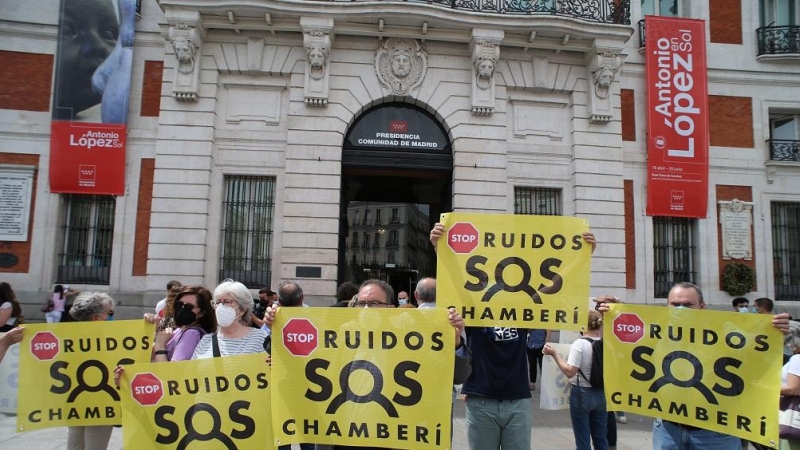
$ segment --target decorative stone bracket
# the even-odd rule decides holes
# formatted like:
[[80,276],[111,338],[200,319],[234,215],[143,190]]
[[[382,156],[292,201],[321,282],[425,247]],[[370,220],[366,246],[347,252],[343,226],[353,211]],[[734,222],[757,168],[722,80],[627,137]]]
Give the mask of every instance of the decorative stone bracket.
[[476,29],[472,29],[472,38],[470,45],[473,66],[472,75],[472,114],[482,116],[491,115],[495,108],[495,83],[494,76],[500,54],[500,43],[504,37],[504,32],[500,30]]
[[622,58],[620,57],[619,53],[611,51],[604,51],[604,52],[590,56],[587,66],[588,73],[589,87],[588,98],[590,110],[589,122],[604,124],[610,122],[613,116],[613,110],[611,90],[612,84],[618,71],[620,70]]
[[303,31],[304,46],[306,53],[306,64],[304,82],[304,95],[305,103],[311,107],[321,107],[327,105],[329,93],[329,81],[330,75],[329,66],[334,23],[333,19],[310,17],[301,17],[300,24]]
[[199,79],[202,48],[202,28],[195,24],[190,24],[181,22],[170,26],[168,33],[168,39],[174,49],[176,60],[176,69],[174,73],[173,88],[173,97],[179,101],[197,101],[199,97]]

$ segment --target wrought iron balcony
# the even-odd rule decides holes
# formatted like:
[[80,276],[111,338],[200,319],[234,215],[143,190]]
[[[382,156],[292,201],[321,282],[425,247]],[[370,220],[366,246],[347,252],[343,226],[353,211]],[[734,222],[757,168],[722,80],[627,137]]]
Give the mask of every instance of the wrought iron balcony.
[[[443,6],[451,9],[485,13],[524,15],[551,15],[574,18],[601,23],[620,24],[630,25],[630,0],[472,0],[378,0],[386,3],[397,2],[426,4]],[[337,2],[358,2],[366,0],[331,0]]]
[[772,26],[762,27],[757,29],[758,49],[758,56],[765,55],[778,55],[795,54],[800,55],[800,26],[796,25],[788,26]]
[[796,140],[769,140],[770,152],[770,159],[774,161],[787,161],[800,162],[800,141]]

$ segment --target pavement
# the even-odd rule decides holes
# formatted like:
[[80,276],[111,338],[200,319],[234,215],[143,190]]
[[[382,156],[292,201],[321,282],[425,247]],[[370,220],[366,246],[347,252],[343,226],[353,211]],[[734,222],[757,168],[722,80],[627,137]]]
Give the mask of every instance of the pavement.
[[[567,450],[575,447],[568,410],[549,411],[539,409],[539,392],[534,390],[531,402],[533,410],[533,424],[531,428],[532,449],[556,449]],[[16,416],[0,414],[0,448],[4,450],[52,450],[65,448],[67,432],[65,427],[40,430],[19,434],[15,433]],[[627,413],[628,423],[618,424],[618,450],[646,450],[652,448],[651,434],[653,418]],[[454,418],[454,437],[452,449],[457,450],[468,450],[466,433],[465,402],[459,399],[456,403]],[[122,428],[114,428],[108,449],[122,449]],[[299,450],[299,445],[293,445],[293,450]]]

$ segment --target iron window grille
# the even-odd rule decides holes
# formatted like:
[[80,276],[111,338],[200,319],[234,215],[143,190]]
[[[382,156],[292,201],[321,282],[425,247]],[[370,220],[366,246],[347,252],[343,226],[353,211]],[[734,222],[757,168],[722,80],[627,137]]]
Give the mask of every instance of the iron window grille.
[[687,282],[696,283],[696,269],[695,254],[696,244],[695,229],[696,219],[673,217],[661,217],[655,216],[652,221],[653,225],[654,275],[654,298],[667,298],[670,289],[676,282]]
[[515,187],[514,213],[525,215],[561,215],[561,193],[560,189],[544,188]]
[[786,202],[771,202],[771,209],[773,257],[773,271],[776,300],[800,300],[800,203]]
[[271,249],[274,219],[275,177],[241,176],[225,176],[225,194],[223,205],[222,243],[219,276],[220,280],[230,278],[241,282],[249,288],[254,289],[269,285],[271,278]]
[[115,216],[115,196],[67,194],[61,197],[64,214],[62,220],[63,246],[59,256],[60,260],[57,277],[57,283],[109,285],[110,267],[112,254],[113,236]]

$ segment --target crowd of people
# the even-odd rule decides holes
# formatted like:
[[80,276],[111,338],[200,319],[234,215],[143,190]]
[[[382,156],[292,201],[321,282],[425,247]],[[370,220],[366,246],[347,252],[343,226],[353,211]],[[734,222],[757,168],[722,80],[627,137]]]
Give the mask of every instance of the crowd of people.
[[[552,348],[550,331],[509,327],[465,327],[463,319],[452,307],[447,314],[455,333],[453,402],[456,398],[455,386],[459,384],[466,403],[467,439],[471,450],[519,450],[531,448],[532,409],[530,400],[545,355],[550,356],[571,383],[570,416],[577,450],[603,450],[616,448],[616,422],[625,420],[607,411],[604,389],[592,383],[594,341],[602,339],[603,316],[618,299],[607,294],[596,299],[596,308],[590,311],[585,336],[573,343],[566,361]],[[178,280],[167,284],[167,295],[145,319],[158,325],[152,352],[152,362],[165,362],[265,352],[265,361],[269,360],[272,325],[279,307],[306,307],[303,291],[298,282],[283,281],[275,292],[266,287],[260,290],[255,301],[246,285],[226,279],[211,291],[200,285],[183,286]],[[338,287],[334,306],[356,308],[436,308],[436,279],[425,277],[418,282],[412,296],[402,290],[395,295],[393,287],[381,280],[366,280],[359,287],[347,281]],[[738,449],[747,444],[736,437],[656,418],[653,427],[653,450],[690,449]],[[800,396],[800,327],[789,326],[788,314],[773,315],[772,324],[786,333],[787,360],[782,373],[781,396]],[[0,331],[8,331],[0,340],[0,360],[10,345],[22,339],[23,329],[19,324],[21,309],[9,284],[0,282]],[[78,295],[68,312],[77,321],[107,320],[113,314],[114,300],[102,292],[86,292]],[[112,430],[110,426],[72,427],[68,431],[69,450],[106,448]],[[669,292],[666,307],[701,309],[706,307],[701,288],[691,283],[683,282],[675,284]],[[76,294],[60,284],[54,290],[52,297],[56,312],[65,312],[66,297]],[[768,297],[755,300],[753,312],[772,314],[773,303]],[[731,303],[735,311],[750,312],[748,299],[738,298]],[[429,234],[434,247],[446,231],[440,223]],[[357,447],[332,447],[303,443],[301,449],[352,449]],[[800,443],[782,440],[779,449],[800,449]],[[584,233],[583,238],[594,252],[596,245],[593,233]],[[125,369],[119,365],[114,371],[117,384]],[[61,319],[52,313],[46,321],[56,322]],[[288,450],[291,446],[283,445],[279,450]]]

